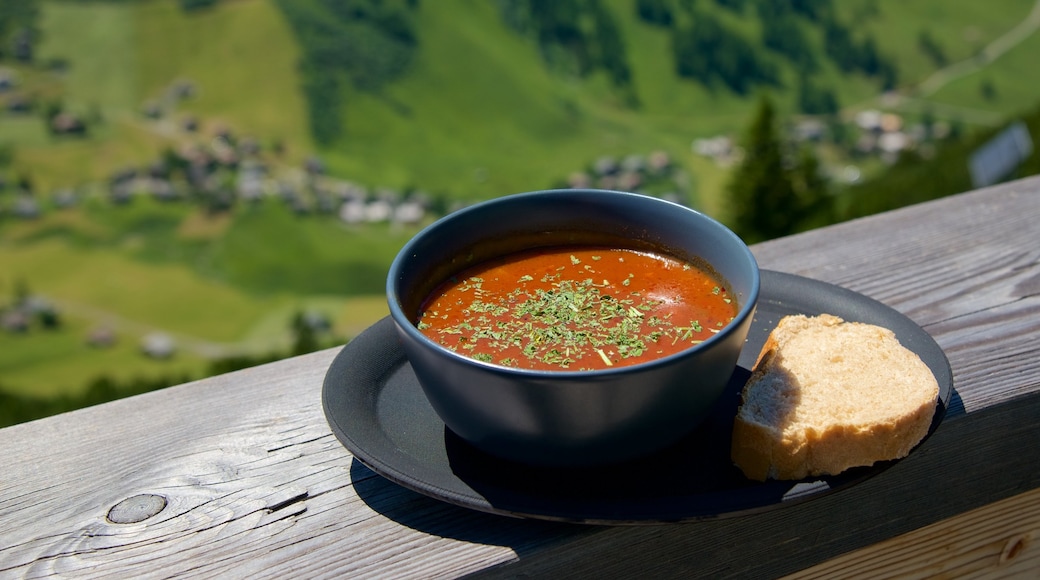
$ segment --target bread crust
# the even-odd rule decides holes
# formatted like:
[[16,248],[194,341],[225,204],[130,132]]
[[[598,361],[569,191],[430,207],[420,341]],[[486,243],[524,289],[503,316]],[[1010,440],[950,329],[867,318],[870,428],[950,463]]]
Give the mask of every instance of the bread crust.
[[890,330],[868,324],[844,322],[841,318],[825,314],[817,317],[791,316],[782,319],[768,337],[742,393],[742,402],[734,423],[730,457],[748,478],[763,481],[767,479],[802,479],[806,477],[838,474],[852,467],[871,465],[878,461],[905,457],[927,434],[934,413],[939,389],[935,377],[917,355],[901,345]]

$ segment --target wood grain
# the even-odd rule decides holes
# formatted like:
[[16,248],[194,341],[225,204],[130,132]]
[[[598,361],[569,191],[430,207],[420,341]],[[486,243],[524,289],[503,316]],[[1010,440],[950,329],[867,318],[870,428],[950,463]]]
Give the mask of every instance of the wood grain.
[[[480,534],[481,547],[443,535],[410,531],[360,499],[357,489],[375,484],[373,503],[389,514],[404,510],[419,526],[446,516],[442,504],[388,484],[366,469],[355,467],[349,454],[331,434],[320,407],[320,382],[335,350],[324,352],[178,387],[0,431],[3,450],[9,462],[0,499],[0,575],[30,577],[60,575],[153,577],[183,574],[194,576],[282,576],[287,569],[305,575],[376,574],[390,567],[404,572],[416,564],[415,554],[448,553],[465,548],[465,557],[425,561],[423,570],[432,575],[462,573],[513,557],[508,547],[484,540],[496,534]],[[123,499],[140,494],[164,496],[168,506],[155,516],[134,524],[112,524],[106,514]]]
[[1040,487],[1040,473],[1032,452],[1040,443],[1034,419],[1040,414],[1040,395],[1020,399],[1016,404],[996,406],[945,424],[910,457],[881,474],[847,490],[815,500],[758,515],[682,525],[605,529],[598,535],[579,538],[540,551],[535,558],[523,558],[477,575],[482,578],[550,577],[557,578],[607,577],[720,578],[774,578],[795,572],[994,502]]
[[[498,517],[457,508],[398,487],[363,467],[333,436],[320,407],[322,379],[336,348],[0,430],[0,577],[164,577],[488,577],[689,576],[773,578],[805,570],[808,575],[852,572],[926,574],[938,560],[951,563],[953,573],[1015,573],[1037,568],[1035,536],[1040,473],[1040,297],[1040,177],[957,196],[757,245],[753,249],[762,267],[814,277],[867,294],[906,313],[934,336],[950,358],[956,391],[944,424],[919,450],[889,470],[848,490],[764,514],[681,525],[630,527],[575,526]],[[109,516],[115,506],[156,506],[140,498],[160,496],[166,504],[154,515]],[[998,547],[1008,564],[990,568]],[[1012,539],[1024,538],[1016,553]]]
[[906,579],[915,578],[1037,578],[1040,573],[1040,508],[1040,488],[973,510],[824,563],[786,577],[787,580],[804,580],[853,576],[877,579],[896,578]]

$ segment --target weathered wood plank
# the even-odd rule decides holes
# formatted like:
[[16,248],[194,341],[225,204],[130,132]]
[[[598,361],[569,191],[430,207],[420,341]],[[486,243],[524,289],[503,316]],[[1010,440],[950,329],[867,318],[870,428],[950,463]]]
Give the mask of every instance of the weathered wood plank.
[[521,557],[516,561],[475,575],[481,578],[547,577],[650,577],[773,578],[789,574],[970,510],[1040,487],[1040,468],[1032,450],[1040,447],[1040,433],[1033,421],[1040,415],[1040,394],[976,412],[944,425],[915,453],[887,471],[851,489],[802,504],[754,516],[691,524],[630,529],[613,528],[540,551],[536,557]]
[[[317,574],[378,574],[389,566],[402,571],[419,562],[430,575],[457,575],[514,557],[507,545],[519,541],[512,534],[476,534],[473,543],[407,529],[360,500],[353,477],[383,482],[367,469],[352,467],[352,458],[331,433],[320,406],[320,384],[334,351],[320,353],[91,408],[69,416],[48,419],[3,430],[1,447],[8,460],[0,502],[0,574],[33,577],[55,573],[107,577],[115,571],[134,577],[237,574],[281,576],[287,569]],[[394,486],[381,486],[377,496],[387,514],[404,511],[421,526],[462,512]],[[134,524],[114,524],[106,518],[110,509],[125,498],[151,493],[167,498],[167,507],[156,516]],[[449,553],[464,550],[464,558],[416,559],[419,554]]]
[[1036,578],[1040,572],[1040,490],[1035,489],[891,539],[788,576],[785,580],[803,580],[854,576],[874,579],[899,578],[975,577],[980,578]]
[[[456,508],[400,488],[359,465],[332,435],[321,410],[320,387],[334,349],[0,430],[0,577],[35,577],[51,575],[153,577],[190,576],[419,577],[632,574],[774,577],[804,569],[929,525],[973,509],[1040,487],[1040,424],[1040,331],[1040,181],[1039,177],[769,242],[753,248],[762,266],[827,280],[875,297],[908,314],[931,333],[948,354],[954,371],[956,395],[944,425],[918,452],[886,472],[848,491],[762,515],[684,525],[616,528],[576,526],[508,519]],[[142,520],[116,524],[107,516],[124,499],[163,497],[163,510]],[[902,570],[918,570],[908,551]]]

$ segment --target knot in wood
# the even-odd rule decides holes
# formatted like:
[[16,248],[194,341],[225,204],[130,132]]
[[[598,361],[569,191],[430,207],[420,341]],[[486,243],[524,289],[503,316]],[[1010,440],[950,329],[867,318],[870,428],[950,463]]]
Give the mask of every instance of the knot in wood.
[[111,523],[122,524],[138,523],[155,515],[162,511],[167,504],[166,498],[160,495],[152,494],[140,494],[122,500],[110,509],[106,517]]
[[1020,534],[1009,539],[1006,543],[1000,555],[999,562],[1001,564],[1007,563],[1014,559],[1028,546],[1030,538],[1029,534]]

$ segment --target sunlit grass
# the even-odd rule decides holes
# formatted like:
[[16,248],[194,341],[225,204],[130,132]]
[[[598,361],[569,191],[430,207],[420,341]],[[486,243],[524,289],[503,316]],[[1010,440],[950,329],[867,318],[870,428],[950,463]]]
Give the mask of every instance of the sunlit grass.
[[[66,60],[66,69],[32,68],[23,76],[43,102],[54,100],[93,119],[88,136],[58,138],[47,132],[40,114],[0,116],[0,142],[16,146],[16,160],[9,174],[29,178],[49,214],[36,221],[0,223],[0,305],[5,304],[17,279],[66,308],[62,330],[19,336],[0,334],[0,384],[26,393],[51,394],[79,389],[100,373],[123,379],[205,369],[204,345],[260,351],[289,345],[288,322],[296,312],[313,308],[331,317],[337,336],[352,337],[387,313],[382,290],[390,259],[416,229],[385,226],[346,227],[333,216],[298,216],[275,200],[214,216],[184,203],[164,205],[144,198],[120,208],[106,202],[104,182],[118,168],[146,166],[165,148],[189,139],[206,139],[219,124],[267,145],[280,140],[288,149],[283,161],[294,165],[314,151],[297,72],[300,54],[292,31],[271,0],[227,0],[210,9],[185,14],[176,0],[141,2],[43,2],[41,61]],[[373,187],[415,188],[460,199],[484,198],[552,186],[599,157],[669,151],[682,171],[696,207],[724,219],[728,170],[690,152],[692,139],[725,133],[739,138],[759,93],[742,96],[705,88],[675,76],[667,32],[631,18],[632,1],[608,0],[626,36],[639,106],[629,108],[600,74],[582,80],[547,71],[533,42],[506,29],[493,2],[440,0],[419,3],[419,49],[410,72],[378,94],[351,92],[345,103],[345,138],[333,148],[318,152],[333,174]],[[917,45],[920,32],[927,31],[944,49],[950,63],[968,58],[1020,20],[1033,4],[1028,0],[982,3],[965,0],[856,0],[834,3],[845,21],[873,34],[883,55],[896,55],[902,89],[918,84],[936,69]],[[1032,57],[1040,48],[1036,35],[979,72],[954,81],[930,97],[931,102],[1000,115],[1032,106],[1038,97]],[[877,81],[843,74],[827,63],[819,74],[846,106],[879,106]],[[188,344],[172,361],[154,362],[139,354],[139,338],[151,328],[175,333]],[[124,333],[114,349],[99,351],[84,345],[85,333],[105,320],[119,324]],[[53,190],[68,186],[98,194],[76,210],[51,211],[48,199]],[[792,71],[784,69],[785,86],[771,89],[781,111],[795,111]],[[199,117],[203,129],[194,137],[176,129],[188,113]],[[165,118],[151,121],[140,113],[148,101],[166,104]],[[184,100],[167,100],[172,85],[187,80],[195,92]],[[757,30],[725,15],[726,21],[753,36]],[[985,81],[995,89],[989,97],[979,89]]]
[[142,98],[159,102],[176,82],[188,82],[195,88],[194,96],[180,103],[178,110],[198,115],[205,131],[223,124],[239,135],[255,137],[266,146],[279,139],[287,146],[289,157],[298,161],[313,151],[306,118],[306,104],[300,92],[297,71],[299,52],[292,31],[272,2],[265,0],[247,0],[220,3],[211,9],[186,14],[174,0],[143,2],[136,7],[134,24],[142,67],[140,73]]
[[144,335],[139,331],[116,327],[117,341],[109,348],[95,348],[86,343],[89,333],[101,325],[91,317],[83,317],[64,313],[61,328],[53,330],[34,329],[24,334],[0,333],[0,383],[5,391],[39,397],[49,397],[62,394],[81,393],[91,381],[103,376],[122,382],[143,378],[166,377],[180,383],[183,377],[200,378],[208,365],[208,360],[190,349],[181,348],[169,359],[150,359],[141,352],[141,339]]

